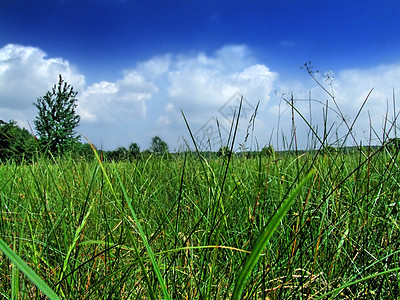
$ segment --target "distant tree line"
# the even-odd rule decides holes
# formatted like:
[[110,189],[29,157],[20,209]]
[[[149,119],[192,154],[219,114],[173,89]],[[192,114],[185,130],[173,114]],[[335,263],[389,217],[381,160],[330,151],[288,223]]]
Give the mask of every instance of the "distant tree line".
[[[76,112],[78,92],[59,75],[58,83],[42,97],[38,98],[33,104],[37,109],[38,113],[34,122],[36,135],[18,126],[14,120],[6,121],[0,119],[0,162],[13,161],[19,162],[28,161],[36,155],[48,155],[55,157],[69,155],[75,158],[93,158],[94,154],[92,145],[80,142],[80,137],[74,129],[79,125],[80,117]],[[170,156],[168,144],[156,135],[151,141],[150,148],[142,151],[137,143],[131,143],[128,148],[122,147],[109,151],[98,150],[102,159],[109,161],[121,161],[146,158],[150,155],[168,157]],[[244,151],[235,153],[225,145],[216,152],[204,152],[200,154],[207,157],[213,156],[225,159],[230,159],[233,155],[249,158],[256,157],[272,157],[276,154],[271,144],[264,147],[259,151]],[[331,155],[339,151],[343,152],[352,151],[351,147],[342,147],[338,149],[331,146],[325,146],[318,150],[312,150],[324,155]],[[400,149],[400,139],[394,138],[387,141],[383,146],[391,152]]]
[[[17,162],[30,161],[34,156],[41,155],[54,155],[47,147],[43,147],[43,143],[25,128],[20,128],[14,120],[7,122],[0,120],[0,162],[14,161]],[[121,161],[139,159],[152,155],[161,156],[169,154],[169,146],[159,137],[157,136],[152,138],[150,148],[142,151],[137,143],[131,143],[128,148],[120,147],[114,150],[107,151],[97,150],[104,160],[109,161]],[[63,150],[62,155],[67,155],[77,159],[94,159],[94,152],[92,146],[87,143],[82,143],[78,140]],[[60,156],[58,149],[55,149],[55,153]]]
[[157,136],[152,138],[150,148],[145,150],[141,152],[140,147],[137,143],[131,143],[128,148],[122,147],[118,147],[117,149],[110,151],[102,151],[102,154],[105,159],[111,161],[120,161],[136,159],[145,158],[151,155],[164,156],[169,155],[169,149],[168,144],[159,137]]
[[[53,86],[43,97],[39,97],[33,104],[37,109],[37,115],[34,123],[36,131],[36,136],[23,128],[20,128],[14,120],[6,121],[0,119],[0,162],[4,162],[12,160],[18,162],[30,160],[35,155],[49,155],[53,157],[59,157],[65,155],[69,155],[75,158],[90,158],[94,156],[93,147],[89,144],[80,142],[80,136],[76,133],[75,128],[79,125],[80,117],[76,112],[78,92],[59,75],[58,83]],[[102,158],[115,161],[135,159],[150,155],[163,155],[169,153],[169,147],[160,137],[156,136],[152,138],[150,148],[141,152],[140,147],[137,143],[132,143],[128,149],[121,147],[111,151],[101,151]]]

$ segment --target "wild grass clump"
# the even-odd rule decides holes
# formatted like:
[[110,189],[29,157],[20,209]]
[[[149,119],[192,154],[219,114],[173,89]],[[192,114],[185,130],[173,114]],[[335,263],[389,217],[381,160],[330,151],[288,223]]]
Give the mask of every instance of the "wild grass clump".
[[[44,158],[34,159],[28,164],[0,164],[0,205],[1,209],[0,232],[2,254],[0,258],[0,296],[5,299],[40,299],[45,294],[51,298],[82,299],[225,299],[229,298],[258,299],[323,299],[330,298],[353,299],[360,298],[395,299],[400,295],[399,200],[399,149],[383,143],[374,147],[330,148],[326,145],[327,136],[317,136],[321,147],[308,151],[290,151],[262,153],[248,159],[244,156],[232,154],[227,157],[204,158],[199,152],[188,152],[165,159],[153,156],[128,162],[104,162],[98,157],[90,161],[63,158],[55,160]],[[43,282],[30,278],[28,274],[36,274]],[[27,263],[27,269],[22,267],[22,261]]]

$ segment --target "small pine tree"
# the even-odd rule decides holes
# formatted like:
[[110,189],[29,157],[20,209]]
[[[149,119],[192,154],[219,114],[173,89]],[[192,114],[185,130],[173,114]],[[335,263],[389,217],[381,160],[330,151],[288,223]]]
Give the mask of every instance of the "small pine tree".
[[40,138],[40,145],[54,154],[61,154],[70,149],[79,139],[74,130],[78,125],[80,120],[80,116],[76,114],[75,110],[77,106],[77,99],[75,98],[78,93],[74,91],[72,86],[68,84],[63,80],[60,74],[58,84],[55,84],[51,91],[47,91],[45,96],[38,98],[36,103],[34,104],[38,110],[38,115],[34,121],[35,127]]

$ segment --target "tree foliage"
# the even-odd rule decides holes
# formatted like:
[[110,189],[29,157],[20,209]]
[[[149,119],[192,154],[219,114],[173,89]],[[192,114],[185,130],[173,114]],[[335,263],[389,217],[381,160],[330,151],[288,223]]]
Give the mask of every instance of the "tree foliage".
[[29,159],[33,155],[35,148],[35,142],[34,138],[27,130],[16,125],[15,121],[11,120],[7,123],[0,119],[0,161],[6,161],[11,159],[16,161],[20,161],[24,158]]
[[150,151],[155,154],[163,154],[169,152],[169,148],[166,142],[163,141],[160,137],[156,136],[152,138],[151,146],[150,147]]
[[95,157],[95,155],[92,147],[96,148],[92,145],[88,143],[81,143],[79,142],[75,144],[72,150],[72,157],[78,158],[83,159],[81,158],[87,159],[91,159]]
[[135,158],[137,158],[140,154],[140,146],[136,143],[131,143],[129,147],[129,151],[131,156]]
[[78,125],[81,117],[75,112],[77,99],[75,98],[77,95],[72,86],[68,84],[63,80],[60,74],[58,84],[55,84],[51,91],[46,92],[45,96],[38,98],[36,103],[34,104],[38,110],[38,114],[34,122],[38,134],[40,138],[40,145],[54,154],[61,154],[72,147],[80,138],[74,130]]

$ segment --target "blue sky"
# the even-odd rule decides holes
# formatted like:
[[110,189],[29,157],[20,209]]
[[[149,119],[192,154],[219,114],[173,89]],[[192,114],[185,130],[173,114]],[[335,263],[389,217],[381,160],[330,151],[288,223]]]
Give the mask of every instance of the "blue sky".
[[[235,107],[236,92],[243,94],[250,108],[260,101],[252,142],[247,141],[246,147],[272,142],[279,145],[281,139],[275,135],[282,131],[290,137],[290,115],[281,99],[293,93],[295,98],[306,99],[311,91],[314,99],[325,102],[328,97],[300,67],[310,60],[315,69],[320,71],[320,80],[326,84],[322,76],[326,71],[332,71],[335,79],[333,83],[336,99],[348,121],[352,121],[370,89],[375,88],[363,114],[357,122],[356,140],[362,140],[369,136],[370,123],[379,133],[386,110],[387,99],[398,94],[400,78],[400,3],[396,1],[233,1],[95,0],[65,0],[43,1],[1,0],[0,5],[0,119],[15,119],[23,127],[33,123],[35,112],[32,102],[57,82],[58,72],[78,90],[78,111],[81,116],[81,123],[78,129],[99,147],[110,149],[138,142],[143,150],[148,147],[152,136],[158,135],[167,141],[172,151],[179,148],[188,135],[180,110],[184,111],[193,131],[200,132],[203,125],[214,117],[228,122],[220,109],[228,102]],[[319,125],[322,107],[298,101],[299,108]],[[298,134],[305,142],[307,130],[298,118]],[[248,120],[243,118],[240,139],[244,140]],[[340,130],[340,119],[333,114],[329,121]]]

